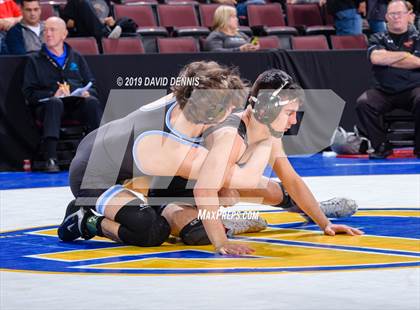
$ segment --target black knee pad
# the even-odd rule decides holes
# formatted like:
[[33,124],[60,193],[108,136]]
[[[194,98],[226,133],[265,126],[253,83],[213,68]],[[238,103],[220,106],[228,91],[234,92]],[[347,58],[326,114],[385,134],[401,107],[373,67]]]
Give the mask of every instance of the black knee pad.
[[208,237],[204,227],[201,220],[197,219],[195,219],[192,221],[184,227],[182,229],[180,233],[181,240],[187,245],[207,245],[211,243]]
[[148,205],[144,205],[143,201],[139,199],[135,199],[127,204],[118,211],[115,217],[115,221],[121,224],[118,233],[119,238],[126,244],[141,246],[157,246],[162,244],[170,235],[170,227],[165,218],[157,214],[155,210]]
[[118,231],[118,236],[122,242],[126,244],[131,245],[146,247],[160,246],[164,242],[166,241],[170,234],[170,227],[166,220],[162,217],[150,225],[149,230],[142,231],[141,233],[132,231],[125,227],[126,226],[121,225]]
[[115,217],[115,221],[123,225],[130,230],[135,232],[140,231],[145,227],[155,220],[156,216],[156,212],[149,206],[144,204],[144,201],[140,199],[134,199],[123,206],[117,213]]

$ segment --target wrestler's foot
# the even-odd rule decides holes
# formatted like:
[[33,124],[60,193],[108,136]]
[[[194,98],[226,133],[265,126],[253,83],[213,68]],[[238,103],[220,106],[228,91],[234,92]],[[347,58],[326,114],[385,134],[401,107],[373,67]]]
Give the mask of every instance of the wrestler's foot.
[[226,219],[222,218],[222,222],[224,226],[227,230],[227,235],[230,236],[239,234],[244,233],[249,233],[258,232],[267,228],[267,221],[263,218],[259,216],[257,219]]
[[339,197],[335,197],[325,201],[320,201],[320,208],[328,218],[338,218],[349,217],[357,211],[358,206],[355,200]]
[[75,200],[71,201],[66,209],[66,213],[63,221],[59,227],[57,232],[60,239],[67,242],[75,240],[82,236],[86,241],[94,237],[86,228],[86,222],[87,218],[93,214],[91,210],[75,205]]
[[[340,218],[349,217],[357,211],[358,207],[357,203],[354,200],[340,197],[336,197],[322,202],[320,202],[320,207],[326,217],[331,218]],[[303,213],[301,214],[307,221],[312,222],[312,218]]]

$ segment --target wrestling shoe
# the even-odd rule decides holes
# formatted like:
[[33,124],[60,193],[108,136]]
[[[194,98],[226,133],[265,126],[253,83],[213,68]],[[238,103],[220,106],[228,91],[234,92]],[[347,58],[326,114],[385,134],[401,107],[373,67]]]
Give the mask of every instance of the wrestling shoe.
[[[345,198],[336,197],[325,201],[321,201],[319,204],[321,209],[327,218],[340,218],[349,217],[357,211],[358,207],[357,203],[354,200]],[[313,222],[311,218],[302,212],[301,216],[305,218],[309,222]]]
[[75,205],[75,199],[67,206],[65,217],[63,221],[59,227],[57,231],[60,240],[68,242],[73,241],[82,236],[85,240],[89,240],[95,236],[87,231],[86,224],[87,218],[94,214],[90,209],[86,209]]
[[258,232],[267,228],[267,221],[259,215],[257,219],[242,219],[238,218],[234,219],[226,219],[222,217],[222,222],[227,231],[227,236],[231,236],[244,233],[251,233]]
[[340,218],[349,217],[357,211],[358,206],[355,200],[339,197],[335,197],[325,201],[320,201],[320,208],[328,218]]

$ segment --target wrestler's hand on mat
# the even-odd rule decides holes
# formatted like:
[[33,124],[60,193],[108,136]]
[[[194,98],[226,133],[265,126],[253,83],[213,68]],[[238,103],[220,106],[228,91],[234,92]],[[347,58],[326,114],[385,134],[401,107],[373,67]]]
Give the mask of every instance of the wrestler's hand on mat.
[[216,247],[216,251],[221,254],[226,255],[230,254],[233,255],[240,255],[251,254],[255,252],[256,251],[252,248],[246,245],[238,243],[234,243],[229,241],[225,243],[222,246]]
[[327,225],[324,230],[324,234],[327,235],[333,236],[337,233],[345,233],[349,235],[355,236],[356,235],[360,235],[364,234],[364,232],[358,229],[345,225],[339,225],[330,223],[330,224]]

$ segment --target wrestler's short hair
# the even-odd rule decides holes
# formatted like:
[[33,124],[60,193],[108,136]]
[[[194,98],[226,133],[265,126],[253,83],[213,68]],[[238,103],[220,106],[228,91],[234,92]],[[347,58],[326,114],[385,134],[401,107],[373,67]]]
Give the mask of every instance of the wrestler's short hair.
[[187,83],[180,83],[173,86],[172,90],[183,113],[188,120],[194,123],[212,123],[216,122],[224,116],[230,107],[243,107],[246,101],[247,91],[246,85],[241,79],[236,69],[225,67],[213,61],[200,61],[193,62],[185,66],[181,71],[178,77],[181,81],[190,81],[194,80],[195,84]]
[[[265,71],[258,76],[255,82],[252,87],[251,91],[251,95],[257,97],[260,90],[263,89],[270,89],[275,90],[281,88],[285,90],[301,90],[301,88],[294,80],[291,76],[284,71],[277,69],[272,69]],[[296,95],[302,95],[302,92],[297,92]]]

